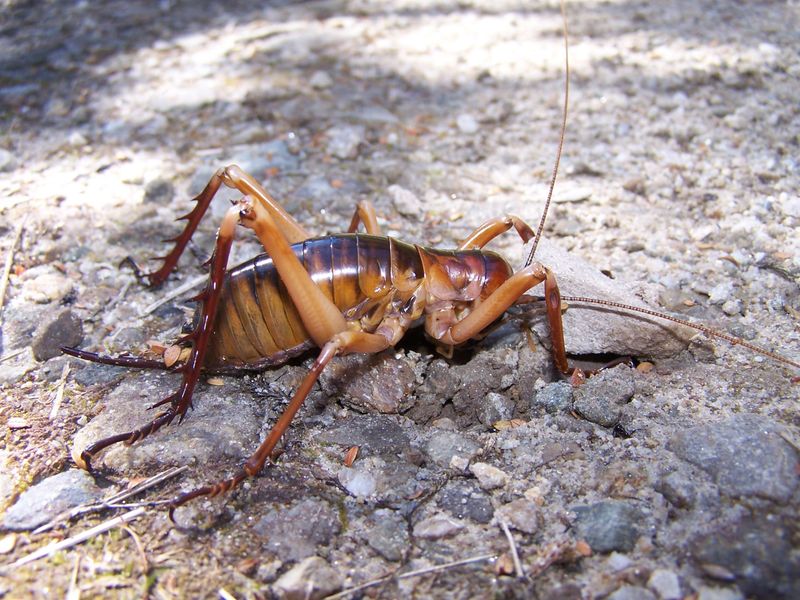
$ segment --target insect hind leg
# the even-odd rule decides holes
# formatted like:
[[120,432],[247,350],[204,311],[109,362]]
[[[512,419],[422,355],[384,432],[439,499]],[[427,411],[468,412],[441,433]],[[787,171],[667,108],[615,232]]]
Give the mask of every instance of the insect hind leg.
[[131,257],[127,257],[122,264],[127,264],[131,266],[139,279],[145,281],[150,287],[159,287],[175,268],[180,258],[219,189],[223,184],[253,198],[267,210],[280,227],[281,232],[290,244],[310,238],[312,235],[299,224],[255,179],[235,164],[217,170],[203,190],[194,200],[196,204],[190,212],[178,219],[186,220],[187,224],[178,236],[167,241],[175,242],[172,249],[164,258],[160,268],[150,273],[143,273]]

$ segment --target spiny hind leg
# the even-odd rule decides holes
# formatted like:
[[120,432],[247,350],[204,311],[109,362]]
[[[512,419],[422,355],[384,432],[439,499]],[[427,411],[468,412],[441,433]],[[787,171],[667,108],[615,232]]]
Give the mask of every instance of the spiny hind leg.
[[120,442],[130,445],[150,435],[162,427],[171,423],[175,417],[183,418],[191,404],[193,392],[201,374],[210,337],[222,290],[228,260],[236,226],[241,220],[242,206],[237,205],[230,208],[223,220],[218,233],[215,249],[210,262],[211,269],[207,286],[195,299],[201,301],[201,317],[193,331],[179,340],[179,344],[191,343],[191,352],[186,362],[173,370],[182,373],[183,377],[178,391],[157,403],[153,406],[169,405],[148,423],[134,430],[105,438],[91,444],[81,452],[77,463],[83,468],[91,471],[91,462],[94,456],[103,449]]
[[163,283],[176,266],[181,256],[221,185],[225,185],[238,190],[244,194],[253,198],[268,211],[280,226],[280,231],[290,244],[308,239],[313,236],[297,222],[254,178],[235,165],[230,165],[218,170],[212,177],[204,189],[195,199],[196,205],[189,213],[178,219],[188,221],[180,235],[168,241],[176,242],[171,251],[164,257],[162,266],[154,272],[142,273],[134,261],[130,257],[124,261],[132,265],[139,278],[146,280],[150,286],[157,287]]

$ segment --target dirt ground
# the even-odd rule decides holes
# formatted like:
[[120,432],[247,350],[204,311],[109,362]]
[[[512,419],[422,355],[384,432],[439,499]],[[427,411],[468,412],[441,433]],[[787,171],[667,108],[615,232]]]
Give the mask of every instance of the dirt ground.
[[[716,599],[800,597],[798,369],[719,340],[686,339],[686,332],[644,318],[570,304],[564,316],[568,351],[594,361],[633,356],[638,367],[617,366],[577,387],[561,382],[549,356],[546,324],[536,307],[447,359],[417,330],[390,352],[337,359],[322,377],[289,432],[275,464],[228,496],[191,502],[170,522],[163,507],[146,505],[231,475],[269,430],[313,360],[313,353],[270,371],[200,383],[189,416],[129,448],[115,446],[96,459],[96,479],[74,468],[73,449],[143,424],[153,416],[147,407],[175,392],[178,376],[92,364],[59,355],[61,343],[110,354],[147,352],[153,340],[169,344],[191,318],[194,289],[152,306],[185,283],[202,278],[227,201],[216,200],[174,276],[160,290],[147,289],[120,263],[129,255],[142,263],[166,253],[191,202],[217,168],[234,162],[252,174],[307,228],[321,235],[345,231],[357,201],[371,200],[386,234],[435,248],[453,247],[485,219],[512,213],[538,224],[558,143],[565,75],[561,18],[557,2],[399,0],[284,2],[1,2],[0,7],[0,253],[10,269],[2,309],[0,451],[0,597],[302,598],[341,597]],[[800,360],[800,203],[799,14],[795,2],[611,2],[569,1],[570,105],[564,154],[538,260],[555,270],[564,293],[647,304],[701,322],[796,361]],[[41,534],[32,531],[62,511],[101,499],[147,477],[184,465],[189,469],[129,500],[127,508],[107,508],[66,521]],[[13,564],[36,550],[133,510],[144,503],[132,522],[23,566]],[[512,231],[491,243],[517,269],[528,249]],[[232,264],[259,254],[259,245],[242,231]],[[350,467],[344,456],[355,445],[360,452]]]

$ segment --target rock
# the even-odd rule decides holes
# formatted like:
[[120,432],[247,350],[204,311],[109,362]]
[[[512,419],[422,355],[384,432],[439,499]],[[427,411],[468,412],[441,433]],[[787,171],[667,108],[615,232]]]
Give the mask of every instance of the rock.
[[660,600],[679,600],[684,597],[682,593],[679,579],[676,573],[667,569],[655,569],[651,574],[647,582],[647,587],[657,595]]
[[632,550],[640,534],[639,529],[643,516],[638,509],[624,502],[610,500],[587,505],[572,506],[572,510],[576,513],[575,527],[577,536],[586,539],[593,551],[602,553],[614,551],[627,552]]
[[151,181],[145,186],[144,199],[144,203],[156,203],[162,205],[167,205],[172,201],[175,195],[175,190],[172,182],[166,179],[159,178]]
[[701,533],[691,542],[690,549],[693,559],[701,565],[717,565],[732,573],[737,584],[748,597],[763,599],[789,599],[800,598],[800,555],[796,550],[796,541],[800,532],[797,521],[791,518],[780,518],[767,514],[756,513],[744,517],[736,523],[728,524],[709,534]]
[[15,157],[12,153],[7,150],[0,148],[0,172],[10,172],[17,168],[17,161]]
[[[237,380],[225,380],[225,385],[209,387],[200,383],[194,392],[193,408],[182,423],[174,422],[169,426],[130,446],[118,444],[109,448],[95,458],[95,462],[119,473],[135,469],[154,469],[170,466],[182,466],[195,461],[201,464],[220,463],[233,465],[249,456],[260,440],[261,419],[257,416],[252,395],[236,388]],[[75,435],[71,456],[77,460],[86,445],[105,437],[127,431],[143,425],[153,418],[152,413],[145,408],[175,392],[177,384],[173,379],[150,373],[140,373],[125,380],[105,397],[106,409]],[[169,451],[165,453],[165,443],[169,445]]]
[[351,467],[343,466],[336,475],[341,485],[357,498],[368,498],[384,502],[399,502],[415,496],[420,490],[420,484],[416,478],[418,467],[403,460],[386,460],[381,457],[371,456],[364,459],[360,459]]
[[103,491],[97,487],[92,477],[87,472],[77,469],[71,469],[45,479],[22,493],[16,503],[7,510],[4,516],[3,527],[12,530],[27,530],[34,529],[48,522],[60,514],[79,505],[96,501],[103,496]]
[[623,585],[607,597],[610,600],[656,600],[656,597],[653,593],[646,589],[641,587],[629,585]]
[[536,412],[543,408],[548,414],[555,414],[568,411],[572,408],[573,386],[568,382],[562,381],[552,383],[548,384],[537,393],[535,395],[531,403],[532,409]]
[[[597,310],[574,303],[570,306],[563,315],[566,350],[572,354],[585,354],[606,353],[627,356],[639,356],[660,357],[673,355],[687,347],[689,340],[695,336],[695,331],[676,325],[666,324],[662,321],[635,318],[629,313],[606,310]],[[645,306],[637,294],[641,292],[641,286],[610,279],[585,261],[564,251],[545,238],[540,241],[536,257],[538,261],[553,268],[557,276],[561,294],[605,299],[640,306]],[[549,346],[549,331],[545,318],[535,320],[532,324],[537,336]],[[539,288],[535,288],[532,293],[538,293]]]
[[635,390],[632,369],[624,365],[620,365],[612,369],[604,370],[598,375],[589,379],[582,385],[575,388],[573,392],[573,407],[576,412],[589,421],[605,427],[612,427],[618,423],[623,406],[631,400]]
[[340,470],[337,478],[340,484],[353,496],[359,498],[368,498],[374,495],[377,490],[377,477],[367,469],[363,463],[354,468],[344,467]]
[[359,146],[364,142],[366,132],[364,126],[348,125],[337,125],[327,131],[328,142],[327,145],[327,153],[343,160],[357,158]]
[[459,519],[468,518],[478,523],[489,523],[493,517],[494,511],[489,497],[472,482],[462,481],[452,481],[445,485],[438,496],[438,503],[440,507],[446,510]]
[[323,71],[315,71],[309,79],[309,83],[313,89],[324,89],[329,87],[333,84],[333,80],[327,72]]
[[730,588],[711,587],[707,586],[701,586],[697,593],[697,600],[744,600],[744,595],[739,590]]
[[494,392],[489,392],[486,396],[484,403],[478,410],[478,418],[480,422],[488,428],[498,421],[511,419],[513,415],[515,406],[513,401],[500,393]]
[[396,184],[388,186],[387,191],[396,210],[403,216],[419,220],[424,215],[424,210],[421,200],[412,192]]
[[370,520],[375,522],[370,523],[367,533],[367,543],[382,556],[392,562],[400,561],[406,553],[409,547],[408,525],[405,519],[396,512],[388,509],[378,509],[373,514]]
[[431,517],[420,521],[413,527],[413,533],[415,537],[432,540],[451,536],[461,531],[464,527],[463,523],[442,515]]
[[413,391],[416,375],[412,366],[406,361],[395,357],[396,351],[392,350],[375,355],[351,354],[331,363],[320,378],[321,384],[328,395],[338,397],[348,405],[361,412],[376,412],[394,414],[405,412],[414,401]]
[[71,309],[63,309],[53,318],[45,321],[38,327],[33,337],[32,348],[34,356],[37,360],[42,361],[61,355],[60,346],[78,346],[83,339],[83,325],[81,320]]
[[535,533],[540,528],[541,518],[541,511],[537,505],[532,501],[525,498],[519,498],[504,505],[497,510],[497,516],[505,521],[510,527],[529,534]]
[[460,433],[448,431],[438,431],[433,434],[429,440],[425,448],[426,453],[434,463],[441,467],[449,467],[452,457],[457,455],[468,459],[469,460],[476,456],[480,449],[480,445],[468,437]]
[[384,415],[367,414],[365,415],[355,415],[327,429],[319,434],[316,439],[322,443],[339,444],[344,447],[359,446],[359,454],[362,458],[374,455],[404,455],[413,451],[410,434],[400,423],[408,422],[401,417]]
[[272,588],[275,594],[282,600],[319,600],[338,591],[342,588],[343,582],[341,575],[322,558],[315,556],[305,559],[283,575],[273,584]]
[[508,480],[508,475],[503,471],[493,466],[486,463],[474,463],[469,467],[472,474],[476,477],[481,488],[485,490],[492,490],[504,486]]
[[266,515],[251,528],[254,532],[266,540],[264,545],[283,560],[297,561],[315,554],[317,546],[326,545],[342,529],[337,511],[326,502],[315,498],[310,498],[299,502],[288,509],[282,507]]
[[677,508],[690,508],[694,506],[697,496],[696,486],[693,480],[685,474],[677,471],[662,476],[655,484],[654,489],[665,497],[671,504]]
[[41,265],[27,270],[20,278],[22,285],[22,299],[41,304],[59,301],[68,295],[73,290],[74,284],[72,280],[50,265]]
[[679,431],[668,443],[668,448],[681,458],[701,468],[712,476],[723,493],[735,496],[756,496],[784,504],[790,500],[798,484],[797,475],[800,464],[797,452],[779,435],[783,428],[777,423],[765,417],[753,414],[739,414],[720,422]]
[[457,115],[456,124],[460,132],[466,134],[474,134],[479,130],[480,126],[477,120],[471,114],[464,113]]

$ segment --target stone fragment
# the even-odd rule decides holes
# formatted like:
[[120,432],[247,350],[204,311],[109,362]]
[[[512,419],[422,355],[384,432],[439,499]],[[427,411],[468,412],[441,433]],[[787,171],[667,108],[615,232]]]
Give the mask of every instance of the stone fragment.
[[26,270],[20,278],[22,285],[22,298],[28,301],[41,304],[59,301],[71,293],[75,284],[71,279],[50,265],[42,265]]
[[504,505],[497,510],[497,516],[502,519],[511,527],[528,534],[534,533],[539,529],[541,522],[541,511],[536,503],[526,498],[519,498]]
[[659,600],[680,600],[683,596],[678,575],[673,571],[666,569],[655,569],[651,574],[647,582],[647,587],[658,595]]
[[452,481],[446,484],[438,496],[439,506],[446,510],[459,519],[468,518],[478,523],[490,523],[494,512],[491,501],[487,494],[471,481]]
[[727,524],[711,534],[703,533],[697,535],[690,545],[690,551],[694,560],[701,566],[716,565],[732,574],[736,583],[748,597],[763,599],[783,598],[788,599],[800,598],[800,555],[797,551],[796,544],[800,531],[796,520],[781,518],[768,514],[756,513],[744,517],[738,522]]
[[574,399],[573,406],[574,410],[584,418],[589,421],[605,427],[613,427],[619,420],[623,406],[632,399],[635,390],[633,378],[633,371],[625,365],[620,365],[612,369],[604,370],[598,375],[589,379],[582,385],[575,388],[573,392]]
[[[695,337],[695,331],[679,326],[666,325],[662,322],[631,318],[630,314],[623,311],[590,310],[574,302],[563,314],[565,341],[567,352],[573,354],[589,354],[606,353],[627,356],[639,356],[658,357],[673,355],[687,347],[689,340]],[[556,265],[559,287],[563,295],[581,296],[598,298],[642,306],[642,302],[637,293],[641,293],[641,284],[627,284],[619,280],[611,280],[589,263],[561,249],[546,238],[541,240],[537,250],[537,260],[546,265]],[[532,325],[538,337],[549,346],[549,330],[545,319],[536,319]]]
[[569,382],[563,381],[558,381],[547,385],[536,393],[532,400],[531,405],[532,409],[537,412],[542,409],[550,414],[554,414],[569,411],[572,406],[573,391],[573,387]]
[[719,422],[678,431],[668,443],[668,448],[681,458],[701,468],[712,476],[723,493],[735,496],[756,496],[784,504],[790,500],[798,484],[797,474],[800,464],[797,452],[779,435],[784,428],[770,419],[756,414],[738,414]]
[[357,158],[359,147],[364,141],[366,132],[364,126],[348,125],[337,125],[327,131],[328,142],[327,147],[327,153],[343,160]]
[[489,392],[486,396],[483,404],[478,410],[478,418],[480,422],[488,428],[491,428],[493,424],[499,421],[512,419],[515,406],[513,401],[502,394],[495,392]]
[[323,559],[317,556],[313,556],[305,559],[280,577],[272,586],[274,593],[282,600],[320,600],[340,590],[343,584],[342,576]]
[[449,467],[452,457],[458,455],[470,459],[477,455],[481,445],[460,433],[448,431],[437,431],[430,438],[425,448],[426,453],[434,463],[442,467]]
[[408,550],[409,544],[409,534],[406,520],[396,512],[388,509],[377,509],[370,518],[375,522],[370,524],[367,534],[367,544],[387,560],[392,561],[400,561]]
[[642,587],[630,585],[623,585],[608,596],[608,600],[657,600],[655,595],[650,591]]
[[326,502],[315,498],[302,500],[289,508],[282,507],[259,520],[251,529],[265,540],[265,546],[284,560],[296,561],[314,555],[318,546],[327,545],[340,530],[341,525],[337,511]]
[[575,524],[577,536],[586,540],[594,551],[602,553],[614,551],[627,552],[632,550],[640,534],[639,527],[642,520],[642,514],[634,507],[624,502],[608,500],[588,505],[573,506],[572,510],[577,514]]
[[[184,421],[161,430],[130,446],[119,444],[113,445],[95,458],[95,466],[103,465],[116,472],[129,472],[134,469],[155,470],[169,466],[182,466],[196,462],[202,464],[217,463],[234,464],[250,456],[260,437],[261,421],[257,414],[254,397],[237,386],[241,380],[229,379],[223,387],[198,386],[193,395],[193,408]],[[143,373],[139,373],[126,379],[105,397],[106,408],[74,437],[72,452],[73,459],[78,460],[83,449],[96,440],[137,428],[154,417],[146,408],[176,392],[176,381]],[[116,369],[101,365],[107,371]],[[164,451],[166,442],[170,451]]]
[[83,325],[81,319],[69,309],[63,309],[53,318],[45,321],[38,327],[33,337],[32,348],[34,356],[37,360],[42,361],[61,355],[60,346],[76,346],[80,344],[83,338]]
[[175,195],[175,191],[173,183],[166,179],[159,178],[151,181],[145,186],[144,197],[144,202],[149,203],[153,203],[161,205],[167,205],[172,201]]
[[402,215],[406,217],[413,218],[418,220],[422,218],[424,211],[422,203],[418,197],[412,191],[395,184],[388,187],[387,191],[391,198],[395,209]]
[[508,476],[504,471],[486,463],[473,463],[469,468],[472,474],[476,477],[481,488],[485,490],[492,490],[504,486],[508,480]]
[[48,522],[61,513],[82,504],[96,501],[103,496],[103,492],[95,483],[93,478],[87,472],[77,469],[72,469],[47,478],[23,492],[15,504],[6,511],[3,521],[3,527],[12,530],[25,530],[34,529]]
[[414,526],[413,531],[414,536],[425,539],[438,539],[450,536],[461,531],[464,527],[463,523],[451,518],[442,515],[438,515],[420,521]]

